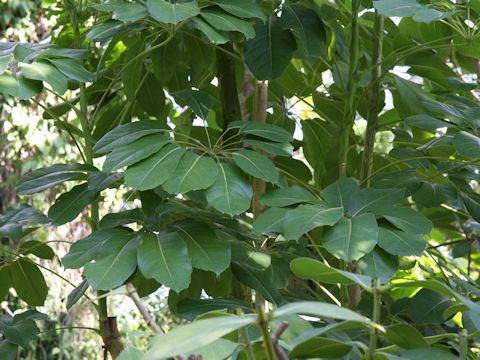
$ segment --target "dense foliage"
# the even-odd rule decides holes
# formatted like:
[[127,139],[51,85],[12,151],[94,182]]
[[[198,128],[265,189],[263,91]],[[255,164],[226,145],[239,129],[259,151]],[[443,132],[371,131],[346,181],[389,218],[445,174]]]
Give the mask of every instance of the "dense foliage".
[[[34,238],[38,227],[67,225],[81,215],[91,232],[74,243],[61,261],[65,269],[82,269],[83,281],[68,295],[67,309],[82,301],[94,301],[100,322],[97,331],[112,359],[156,359],[194,355],[209,359],[250,359],[327,358],[364,359],[477,358],[480,332],[479,275],[480,194],[480,111],[478,85],[480,70],[479,1],[353,0],[349,1],[305,0],[298,1],[234,0],[65,2],[48,1],[47,15],[55,24],[48,42],[0,44],[0,91],[5,97],[40,107],[44,119],[68,135],[77,162],[54,164],[25,173],[15,187],[22,201],[1,216],[0,299],[12,290],[32,309],[0,319],[0,358],[15,359],[18,347],[25,347],[39,332],[36,322],[48,316],[33,309],[44,304],[48,291],[39,259],[54,260],[55,254],[49,244]],[[122,290],[132,297],[153,332],[146,349],[132,348],[108,311],[108,296]],[[163,286],[169,289],[168,305],[171,313],[190,321],[164,334],[139,300]],[[31,199],[54,190],[58,195],[45,215],[33,207]],[[124,202],[120,211],[111,211],[104,201],[106,192],[114,189]]]

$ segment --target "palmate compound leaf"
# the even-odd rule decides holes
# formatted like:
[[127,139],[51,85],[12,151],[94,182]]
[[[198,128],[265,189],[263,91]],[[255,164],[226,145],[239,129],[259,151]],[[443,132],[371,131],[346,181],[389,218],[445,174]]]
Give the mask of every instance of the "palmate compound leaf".
[[218,163],[219,169],[219,173],[215,182],[206,192],[206,198],[209,205],[222,212],[231,215],[237,215],[249,209],[253,192],[250,183],[246,177],[237,167],[232,164],[226,163]]
[[217,178],[219,174],[219,167],[215,161],[206,155],[198,155],[192,151],[187,151],[182,157],[171,177],[163,185],[164,190],[172,194],[180,194],[195,190],[205,189],[211,186]]
[[95,262],[86,264],[85,267],[85,276],[93,290],[107,290],[115,288],[123,284],[133,273],[137,265],[137,260],[136,256],[139,239],[134,237],[134,239],[125,237],[118,238],[114,237],[106,241],[102,246],[95,257]]
[[190,284],[192,269],[192,263],[187,246],[178,233],[173,231],[169,232],[161,232],[157,234],[151,233],[145,233],[140,236],[140,244],[138,248],[137,258],[138,266],[142,274],[147,278],[152,278],[164,285],[169,287],[177,293],[187,288]]
[[69,180],[84,180],[87,178],[87,174],[98,170],[94,167],[86,164],[56,164],[48,167],[37,169],[23,176],[18,183],[16,187],[17,193],[20,195],[26,195],[36,193],[45,190]]
[[155,121],[143,120],[118,126],[109,132],[96,142],[93,148],[93,152],[100,154],[115,150],[118,146],[130,143],[142,137],[152,134],[166,132],[165,126],[161,121]]
[[193,354],[196,350],[212,343],[216,340],[233,331],[256,322],[256,315],[244,315],[242,316],[222,316],[199,320],[186,325],[182,325],[163,335],[159,335],[152,339],[150,349],[145,356],[145,360],[158,360],[175,356],[181,354]]
[[379,231],[375,216],[371,213],[367,213],[362,215],[349,218],[345,217],[340,220],[331,228],[327,229],[323,237],[322,245],[326,248],[326,250],[335,256],[345,261],[350,262],[354,260],[358,260],[366,254],[373,250],[378,241],[378,235]]
[[218,238],[217,234],[206,223],[194,222],[189,221],[188,223],[178,224],[175,228],[179,236],[183,239],[187,246],[189,255],[190,255],[193,267],[204,270],[213,272],[218,275],[222,273],[230,265],[231,255],[231,249],[229,243]]

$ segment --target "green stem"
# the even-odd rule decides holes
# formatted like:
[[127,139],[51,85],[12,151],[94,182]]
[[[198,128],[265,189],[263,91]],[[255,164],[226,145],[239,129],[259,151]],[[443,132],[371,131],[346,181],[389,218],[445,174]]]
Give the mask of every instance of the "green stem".
[[382,71],[382,52],[383,44],[384,22],[384,16],[377,12],[376,15],[373,35],[375,39],[373,57],[372,61],[375,65],[372,71],[372,86],[369,92],[369,106],[367,118],[367,127],[365,137],[365,144],[363,154],[360,180],[362,185],[366,186],[370,186],[373,161],[373,152],[375,144],[375,140],[378,124],[378,117],[380,109],[380,101],[381,83],[380,78]]
[[275,360],[277,359],[270,332],[269,333],[268,324],[265,314],[264,309],[262,305],[256,304],[256,310],[258,317],[258,325],[261,331],[267,360]]
[[358,21],[358,12],[360,4],[360,0],[353,0],[352,3],[351,38],[350,43],[350,51],[349,72],[347,88],[346,90],[348,97],[345,103],[344,112],[344,119],[342,132],[340,136],[340,161],[339,168],[340,176],[346,175],[347,167],[347,160],[349,145],[349,138],[354,123],[356,111],[355,107],[356,79],[358,63],[359,28]]
[[[373,311],[372,320],[377,324],[379,324],[381,319],[381,300],[380,283],[377,277],[373,281],[372,291],[373,295]],[[378,336],[378,329],[373,328],[371,331],[369,346],[367,353],[367,360],[373,360],[375,356],[375,351],[377,346]]]

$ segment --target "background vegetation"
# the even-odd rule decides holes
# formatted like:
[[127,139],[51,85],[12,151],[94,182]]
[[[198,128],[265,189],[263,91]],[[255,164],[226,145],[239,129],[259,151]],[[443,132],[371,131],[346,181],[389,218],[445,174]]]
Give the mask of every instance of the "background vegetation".
[[480,178],[479,35],[480,1],[352,0],[265,1],[261,0],[138,1],[0,1],[0,237],[1,359],[159,359],[163,358],[250,359],[325,358],[363,359],[478,358],[480,322],[479,288]]

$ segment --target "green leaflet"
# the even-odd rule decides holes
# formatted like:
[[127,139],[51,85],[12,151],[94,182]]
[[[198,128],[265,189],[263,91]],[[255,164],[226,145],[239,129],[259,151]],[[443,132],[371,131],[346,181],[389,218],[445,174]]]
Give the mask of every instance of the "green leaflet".
[[160,151],[148,158],[128,168],[125,173],[125,183],[130,187],[139,190],[149,190],[163,184],[174,172],[181,158],[187,150],[176,146],[172,144],[168,144],[161,149]]
[[62,258],[63,267],[74,269],[83,267],[92,260],[95,259],[98,253],[104,244],[109,241],[113,241],[116,239],[120,239],[117,241],[124,242],[132,238],[132,233],[124,229],[116,228],[111,229],[101,229],[94,232],[88,236],[75,242],[70,248],[69,252]]
[[143,275],[147,278],[152,278],[164,285],[169,287],[177,293],[185,289],[189,286],[192,269],[191,259],[186,245],[177,232],[161,232],[157,234],[147,233],[140,235],[140,242],[137,255],[138,266]]
[[220,239],[214,231],[207,224],[198,222],[189,222],[175,226],[178,234],[184,241],[187,246],[189,254],[191,258],[193,267],[204,270],[213,272],[218,275],[229,267],[231,258],[231,253],[230,244]]
[[227,163],[218,163],[220,170],[216,182],[206,191],[206,198],[209,205],[220,211],[230,215],[237,215],[247,210],[250,206],[252,194],[252,188],[247,178],[240,172],[238,168],[231,164]]
[[48,292],[47,285],[43,276],[37,265],[25,259],[19,259],[12,263],[8,268],[11,284],[19,297],[21,299],[31,306],[43,306]]
[[24,195],[36,193],[45,190],[69,180],[85,180],[88,172],[96,171],[96,168],[90,165],[82,164],[56,164],[49,167],[37,169],[23,176],[18,183],[16,189],[19,194]]
[[185,193],[194,190],[206,189],[212,185],[217,179],[219,172],[219,167],[215,161],[209,157],[204,155],[199,156],[194,151],[187,151],[180,160],[175,170],[169,179],[163,184],[163,188],[169,193],[174,194]]
[[142,137],[152,134],[166,132],[165,127],[160,121],[147,121],[143,120],[122,125],[116,127],[105,135],[99,140],[96,143],[93,148],[94,152],[100,154],[115,150],[118,146],[128,144]]
[[294,36],[289,29],[285,30],[282,26],[280,19],[271,16],[264,24],[260,22],[256,24],[255,29],[256,36],[246,42],[244,56],[248,66],[257,79],[262,80],[270,80],[280,76],[288,65],[297,47]]
[[295,210],[288,211],[284,219],[283,229],[285,230],[284,235],[287,240],[298,240],[300,236],[318,227],[325,226],[333,226],[343,218],[343,208],[329,208],[323,205],[299,205]]
[[247,21],[240,19],[223,11],[206,9],[208,10],[202,10],[201,15],[211,26],[221,31],[233,31],[242,33],[247,39],[254,38],[255,36],[255,31],[251,23]]
[[179,3],[172,3],[165,0],[147,0],[147,4],[148,10],[151,16],[156,20],[162,23],[169,23],[174,24],[179,22],[190,18],[199,14],[201,9],[198,6],[196,1],[192,1]]
[[338,258],[348,262],[359,259],[366,254],[373,250],[378,241],[378,226],[374,214],[364,214],[350,218],[343,218],[331,228],[327,229],[324,235],[322,243],[327,250]]
[[145,357],[145,360],[158,360],[164,358],[172,357],[179,354],[186,353],[192,353],[201,347],[206,346],[225,335],[239,328],[246,326],[255,322],[257,316],[251,315],[243,315],[242,317],[232,316],[223,316],[199,320],[177,328],[166,334],[158,335],[152,341],[152,345]]
[[84,183],[74,187],[69,191],[59,196],[49,210],[48,216],[54,224],[61,225],[73,220],[84,210],[86,206],[93,202],[98,195],[98,192],[94,191],[88,189],[88,183]]
[[46,62],[35,62],[31,64],[21,63],[20,66],[22,73],[27,79],[43,81],[49,84],[56,93],[63,95],[66,91],[68,86],[66,77],[54,66]]
[[278,170],[275,166],[272,161],[265,156],[255,151],[242,149],[236,152],[232,153],[233,158],[236,165],[245,172],[257,178],[273,183],[277,183],[279,176]]
[[102,170],[103,171],[108,173],[139,162],[144,159],[157,152],[170,141],[169,139],[162,134],[152,134],[138,139],[133,142],[120,146],[107,155]]
[[96,256],[96,262],[85,264],[85,276],[93,290],[107,290],[115,288],[123,284],[133,273],[137,265],[137,261],[136,256],[139,239],[133,239],[125,237],[119,238],[114,238],[107,240],[101,247]]

